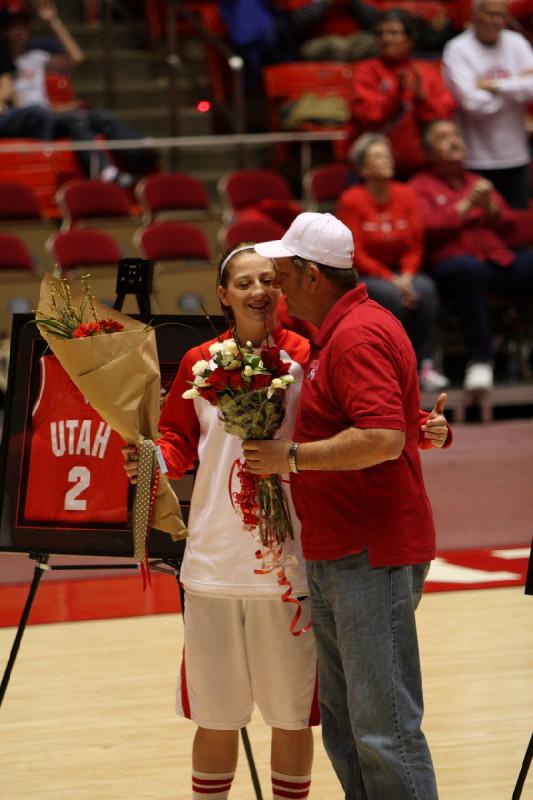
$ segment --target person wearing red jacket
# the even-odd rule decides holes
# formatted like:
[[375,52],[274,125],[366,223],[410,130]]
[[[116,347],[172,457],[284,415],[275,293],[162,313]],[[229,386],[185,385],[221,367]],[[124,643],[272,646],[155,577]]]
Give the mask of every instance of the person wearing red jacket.
[[416,194],[411,187],[392,180],[394,162],[389,142],[382,134],[366,133],[354,143],[350,154],[356,169],[365,182],[341,193],[335,214],[351,231],[357,244],[356,267],[371,297],[392,312],[406,327],[416,353],[421,387],[425,391],[440,391],[448,385],[448,379],[434,368],[433,344],[439,301],[435,285],[430,277],[421,273],[423,249],[422,230]]
[[510,250],[505,241],[505,234],[512,224],[513,211],[487,179],[464,169],[465,143],[456,125],[448,120],[434,121],[424,133],[424,141],[432,168],[415,176],[410,183],[418,195],[423,226],[425,230],[431,274],[443,295],[448,296],[461,318],[468,359],[464,380],[465,389],[490,389],[493,384],[492,348],[489,303],[489,293],[495,291],[517,297],[531,297],[533,293],[533,250]]
[[426,162],[421,142],[421,127],[432,120],[439,118],[449,118],[455,107],[455,101],[443,82],[438,66],[431,62],[412,59],[411,54],[415,43],[411,16],[400,10],[391,10],[383,14],[376,28],[380,57],[359,62],[353,68],[352,122],[354,139],[364,131],[376,131],[387,135],[390,139],[396,162],[397,174],[401,177],[408,177]]

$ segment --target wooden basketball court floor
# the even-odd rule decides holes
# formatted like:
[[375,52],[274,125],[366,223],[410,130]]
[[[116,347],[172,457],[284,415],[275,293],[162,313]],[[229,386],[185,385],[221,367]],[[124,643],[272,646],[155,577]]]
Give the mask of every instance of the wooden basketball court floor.
[[[0,714],[0,795],[7,800],[186,800],[190,797],[190,747],[195,726],[173,714],[174,693],[182,640],[182,618],[177,614],[163,614],[143,617],[30,626],[26,631]],[[533,715],[533,600],[521,587],[426,594],[417,613],[426,700],[425,729],[435,761],[441,800],[510,800],[532,729]],[[343,796],[316,731],[316,750],[311,797],[315,800],[339,800]],[[255,715],[248,729],[265,799],[271,797],[268,766],[269,734],[259,717]],[[252,800],[255,796],[243,751],[231,796],[233,800]],[[14,636],[14,628],[0,629],[0,663],[5,664]],[[533,799],[533,774],[528,775],[522,800]],[[225,688],[220,676],[220,692]]]
[[[182,647],[182,620],[178,613],[121,618],[28,626],[0,713],[0,797],[4,800],[190,800],[190,749],[195,726],[174,714],[174,694]],[[533,598],[518,587],[427,593],[417,611],[426,703],[425,729],[435,762],[441,800],[510,800],[533,727]],[[435,514],[440,549],[524,545],[531,541],[533,502],[531,487],[531,459],[533,433],[530,419],[484,425],[454,425],[455,445],[447,451],[423,454],[425,477]],[[342,794],[316,730],[311,800],[341,800]],[[269,782],[269,731],[256,714],[248,728],[265,800],[271,797]],[[255,796],[243,751],[231,796],[232,800],[254,800]],[[13,566],[29,560],[10,555],[0,560],[0,582],[27,581],[31,576],[28,562],[20,573]],[[4,669],[15,634],[14,627],[0,628],[0,672]],[[522,794],[522,800],[533,800],[533,766]],[[103,596],[106,581],[94,581],[94,592]]]

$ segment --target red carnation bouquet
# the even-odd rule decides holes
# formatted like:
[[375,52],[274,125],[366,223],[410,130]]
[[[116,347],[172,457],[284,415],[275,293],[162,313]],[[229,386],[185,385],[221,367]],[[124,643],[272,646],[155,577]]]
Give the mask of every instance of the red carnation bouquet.
[[[183,393],[183,398],[192,399],[200,396],[218,407],[226,432],[234,435],[241,439],[271,439],[284,417],[284,394],[295,378],[289,373],[290,362],[282,360],[279,348],[275,346],[265,346],[258,355],[248,341],[244,346],[232,338],[210,345],[211,361],[201,360],[192,365],[193,377],[190,389]],[[240,460],[235,463],[229,479],[232,503],[239,508],[245,527],[249,530],[258,530],[260,541],[265,550],[262,555],[280,553],[282,544],[287,538],[293,538],[292,526],[280,475],[256,476],[249,472],[244,461]],[[241,490],[235,493],[231,487],[234,470],[240,480]]]
[[63,278],[57,279],[47,274],[42,281],[40,298],[35,320],[42,335],[66,372],[94,409],[125,441],[139,447],[139,472],[146,478],[137,484],[133,518],[134,557],[145,566],[147,537],[151,526],[169,533],[177,540],[187,535],[178,501],[165,475],[160,472],[154,442],[158,437],[158,425],[160,406],[160,371],[154,329],[98,302],[92,297],[87,275],[81,279],[81,291],[72,292],[69,282]]

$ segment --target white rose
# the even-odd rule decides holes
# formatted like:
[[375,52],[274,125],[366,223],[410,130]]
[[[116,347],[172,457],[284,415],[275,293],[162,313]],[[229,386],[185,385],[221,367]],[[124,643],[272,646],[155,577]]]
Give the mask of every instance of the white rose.
[[287,375],[283,375],[281,379],[285,384],[289,384],[293,382],[294,382],[295,379],[293,375],[289,374],[285,374]]
[[233,339],[229,339],[222,342],[222,352],[225,354],[234,354],[239,351],[236,343]]
[[209,351],[212,356],[214,356],[219,353],[223,350],[223,343],[218,341],[209,346]]
[[246,365],[243,371],[244,376],[252,376],[254,372],[252,367],[250,365]]
[[242,362],[239,360],[232,359],[232,360],[228,362],[224,361],[223,363],[225,368],[230,370],[235,369],[241,366]]
[[192,368],[192,371],[195,376],[199,376],[206,370],[209,368],[209,363],[205,360],[200,360],[194,364]]
[[280,378],[274,378],[271,383],[271,387],[274,389],[282,388],[286,387],[284,381]]
[[182,393],[182,398],[187,399],[193,399],[200,396],[200,394],[197,390],[197,389],[193,387],[193,388],[189,389]]

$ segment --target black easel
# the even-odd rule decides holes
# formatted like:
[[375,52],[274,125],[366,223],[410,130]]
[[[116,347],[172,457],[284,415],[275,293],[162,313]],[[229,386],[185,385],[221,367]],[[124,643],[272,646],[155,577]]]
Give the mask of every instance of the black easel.
[[521,797],[526,778],[533,758],[533,734],[532,734],[524,757],[523,762],[515,788],[512,796],[512,800],[517,800]]
[[136,296],[140,314],[149,317],[151,313],[150,297],[152,292],[154,263],[148,260],[139,258],[124,258],[119,261],[118,267],[116,289],[116,298],[113,308],[121,311],[126,295],[132,294]]
[[36,561],[33,578],[21,616],[6,668],[0,686],[0,707],[4,698],[20,645],[40,582],[44,571],[61,570],[78,570],[119,569],[138,569],[137,564],[78,565],[48,565],[49,555],[45,554],[30,553],[29,557]]

